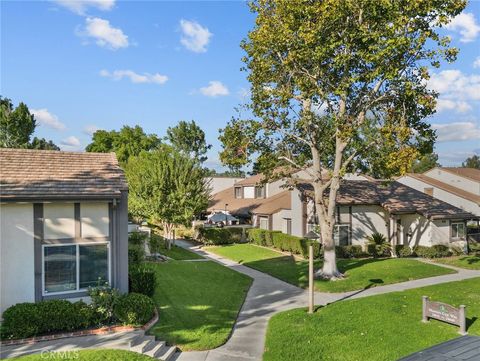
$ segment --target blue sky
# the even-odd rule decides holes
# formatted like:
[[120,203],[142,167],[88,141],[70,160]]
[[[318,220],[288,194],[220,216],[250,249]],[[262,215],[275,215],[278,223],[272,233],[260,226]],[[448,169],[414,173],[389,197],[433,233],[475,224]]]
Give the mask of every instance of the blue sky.
[[[40,124],[35,135],[51,139],[65,150],[82,150],[90,141],[94,129],[118,129],[124,125],[140,125],[148,132],[163,136],[167,128],[174,125],[180,120],[194,120],[205,130],[208,142],[212,144],[208,165],[218,169],[218,132],[235,113],[234,108],[245,100],[245,94],[249,86],[245,72],[240,71],[243,53],[238,44],[253,26],[254,16],[243,1],[202,1],[188,2],[95,0],[79,1],[60,0],[56,1],[1,1],[1,94],[12,99],[14,103],[25,102],[34,113]],[[453,65],[444,65],[434,73],[430,85],[441,93],[437,114],[429,120],[437,130],[439,138],[436,149],[443,165],[457,165],[468,156],[480,152],[480,2],[473,1],[445,32],[451,36],[453,44],[461,49],[458,59]]]

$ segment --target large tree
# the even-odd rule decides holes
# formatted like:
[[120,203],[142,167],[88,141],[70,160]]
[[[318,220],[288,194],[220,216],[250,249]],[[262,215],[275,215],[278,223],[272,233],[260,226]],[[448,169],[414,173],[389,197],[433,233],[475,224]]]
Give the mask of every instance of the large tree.
[[429,170],[440,166],[440,164],[438,161],[438,155],[435,153],[430,153],[419,157],[413,162],[412,167],[410,171],[414,173],[423,173]]
[[40,138],[34,137],[31,142],[30,139],[38,125],[34,117],[30,112],[27,105],[22,102],[21,101],[15,109],[11,100],[0,96],[0,147],[7,148],[25,148],[36,149],[59,150],[61,149],[50,140],[48,141],[44,138]]
[[86,152],[115,152],[119,161],[123,165],[125,165],[130,157],[139,155],[143,151],[149,151],[158,147],[161,143],[160,139],[154,134],[146,134],[142,128],[138,125],[134,127],[124,126],[119,131],[111,130],[113,131],[98,130],[93,134],[92,141],[86,148]]
[[[266,166],[262,167],[267,177],[271,177],[273,167],[277,168],[276,176],[289,178],[292,183],[308,183],[313,190],[313,199],[324,249],[324,263],[317,275],[328,279],[343,277],[337,268],[333,236],[337,194],[342,178],[347,171],[360,165],[385,176],[400,174],[409,170],[412,162],[424,149],[431,149],[435,136],[425,118],[434,113],[437,94],[426,87],[430,67],[438,67],[441,60],[454,61],[458,50],[449,46],[449,38],[438,35],[438,28],[446,24],[465,7],[465,2],[456,0],[326,0],[320,1],[258,0],[251,3],[251,8],[256,14],[256,25],[242,44],[246,54],[244,60],[251,85],[251,119],[234,119],[222,133],[227,134],[233,129],[247,136],[236,135],[238,142],[230,141],[224,144],[225,163],[239,164],[238,156],[246,162],[251,154],[264,156]],[[284,166],[279,168],[279,159]]]
[[166,138],[173,147],[179,151],[197,160],[202,164],[207,158],[206,154],[211,147],[206,141],[204,132],[193,120],[189,122],[181,120],[175,127],[169,127],[167,130],[167,134]]
[[15,109],[10,99],[0,97],[0,146],[6,148],[27,148],[29,144],[30,138],[35,130],[36,126],[36,122],[34,116],[29,111],[28,107],[22,101]]
[[463,162],[462,163],[462,167],[471,168],[480,169],[480,158],[478,155],[474,155],[470,157],[469,157]]
[[162,224],[165,237],[171,240],[173,228],[177,225],[191,225],[192,220],[206,210],[209,199],[209,190],[204,180],[204,171],[198,162],[168,145],[163,145],[154,151],[142,153],[138,156],[130,158],[126,166],[126,174],[129,185],[129,211],[133,216],[148,219]]

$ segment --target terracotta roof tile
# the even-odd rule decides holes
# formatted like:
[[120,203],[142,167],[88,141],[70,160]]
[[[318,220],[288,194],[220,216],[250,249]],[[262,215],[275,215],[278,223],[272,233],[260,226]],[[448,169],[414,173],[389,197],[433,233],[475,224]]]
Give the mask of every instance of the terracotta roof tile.
[[270,197],[262,200],[263,202],[257,207],[252,210],[252,213],[259,214],[273,214],[283,209],[291,209],[291,191],[287,190]]
[[119,166],[114,153],[89,153],[39,150],[19,149],[10,149],[2,148],[0,152],[0,199],[4,200],[23,199],[56,199],[81,197],[86,198],[102,198],[119,197],[122,190],[127,190],[128,186],[123,171]]

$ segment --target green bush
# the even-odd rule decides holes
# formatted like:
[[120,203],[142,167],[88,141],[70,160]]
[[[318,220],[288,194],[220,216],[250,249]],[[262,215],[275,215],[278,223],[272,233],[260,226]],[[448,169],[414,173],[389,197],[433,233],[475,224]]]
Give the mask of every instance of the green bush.
[[153,317],[154,313],[155,305],[152,299],[142,294],[136,293],[132,293],[121,296],[115,305],[114,312],[116,318],[126,325],[142,325],[148,322]]
[[251,228],[247,230],[247,238],[249,242],[262,246],[266,246],[266,242],[265,237],[267,231],[263,229],[257,228]]
[[11,306],[3,312],[2,334],[2,338],[24,338],[36,336],[43,334],[64,331],[70,331],[90,327],[93,323],[93,308],[81,301],[74,303],[64,300],[49,300],[36,303],[22,303]]
[[143,294],[149,297],[153,296],[155,289],[156,279],[156,275],[154,271],[150,269],[142,267],[138,267],[136,268],[131,268],[129,274],[129,284],[130,292],[138,293]]
[[88,294],[92,299],[91,305],[95,311],[95,322],[97,325],[113,323],[115,320],[113,311],[114,307],[120,296],[119,292],[117,289],[110,287],[107,282],[105,285],[101,286],[93,287],[89,287]]
[[353,258],[357,258],[366,257],[367,255],[363,250],[361,246],[359,245],[349,245],[345,246],[336,246],[335,248],[336,256],[339,258],[346,258],[344,259]]
[[411,257],[413,254],[413,252],[411,248],[407,245],[396,245],[395,247],[396,255],[399,257]]
[[431,247],[425,246],[415,246],[413,250],[414,254],[418,256],[418,257],[427,258],[437,258],[448,257],[452,255],[452,253],[447,246],[443,245],[436,245]]
[[386,237],[382,234],[376,232],[366,238],[367,242],[367,253],[374,257],[387,257],[391,255],[391,246]]
[[142,263],[145,259],[145,244],[147,237],[148,239],[148,234],[140,232],[133,232],[129,234],[128,243],[128,255],[129,265],[138,265]]
[[149,241],[149,245],[150,253],[153,254],[158,253],[162,253],[161,250],[165,247],[165,243],[166,239],[158,234],[154,234],[152,233]]
[[[285,234],[279,231],[270,231],[256,228],[252,228],[247,231],[247,239],[252,243],[257,245],[275,248],[282,251],[301,255],[305,258],[308,258],[310,241],[309,240],[291,235]],[[320,243],[316,242],[314,244],[314,257],[316,258],[320,256],[321,251],[321,247]]]
[[243,228],[237,227],[215,228],[199,228],[199,240],[204,243],[210,245],[217,245],[239,243],[242,239]]

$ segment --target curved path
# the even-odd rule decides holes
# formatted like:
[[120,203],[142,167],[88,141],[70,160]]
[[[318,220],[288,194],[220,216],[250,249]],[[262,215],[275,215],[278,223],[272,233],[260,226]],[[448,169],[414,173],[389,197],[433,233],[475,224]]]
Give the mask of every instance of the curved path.
[[[178,353],[176,357],[177,361],[244,361],[261,360],[263,355],[266,332],[269,319],[276,313],[290,309],[307,306],[307,291],[251,268],[239,264],[233,261],[203,250],[199,247],[185,241],[176,240],[176,244],[209,259],[249,276],[254,280],[243,305],[229,339],[225,344],[215,349],[207,351],[195,351]],[[448,266],[446,267],[456,269],[458,273],[410,281],[371,288],[366,290],[341,293],[315,293],[315,305],[323,305],[344,299],[355,298],[404,290],[453,281],[457,281],[480,276],[480,271],[466,270]],[[440,266],[446,265],[436,264]]]

